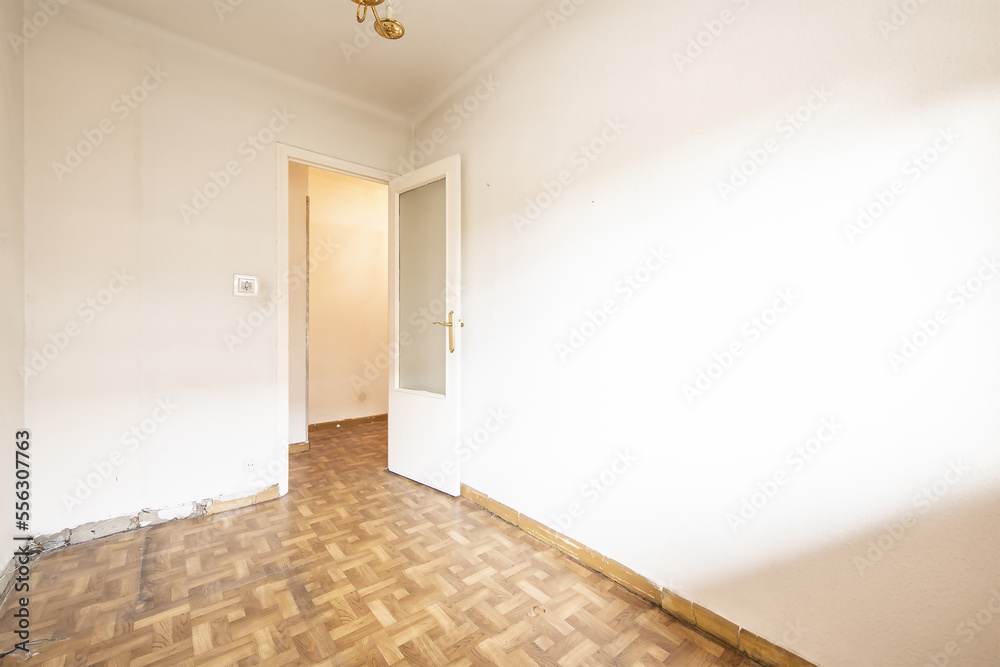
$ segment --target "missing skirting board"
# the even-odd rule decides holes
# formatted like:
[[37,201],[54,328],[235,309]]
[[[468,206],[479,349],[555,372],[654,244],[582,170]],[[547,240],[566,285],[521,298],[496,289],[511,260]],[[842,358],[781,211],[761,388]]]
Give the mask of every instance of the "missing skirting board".
[[[249,496],[229,500],[209,499],[187,503],[176,507],[157,510],[144,509],[134,514],[88,523],[72,528],[68,528],[53,534],[35,536],[30,544],[31,560],[46,552],[164,523],[234,510],[279,498],[279,485],[273,485]],[[4,593],[0,597],[0,604],[6,601],[14,581],[12,576],[16,568],[15,561],[11,558],[0,577],[0,585]]]

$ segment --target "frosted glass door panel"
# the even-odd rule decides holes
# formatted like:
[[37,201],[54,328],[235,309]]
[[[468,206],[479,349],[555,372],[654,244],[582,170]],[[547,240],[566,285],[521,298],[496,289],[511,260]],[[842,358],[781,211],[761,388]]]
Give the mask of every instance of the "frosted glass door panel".
[[398,388],[445,395],[448,329],[432,322],[447,322],[446,282],[446,181],[442,179],[400,194],[398,216],[398,292],[399,296],[398,351]]

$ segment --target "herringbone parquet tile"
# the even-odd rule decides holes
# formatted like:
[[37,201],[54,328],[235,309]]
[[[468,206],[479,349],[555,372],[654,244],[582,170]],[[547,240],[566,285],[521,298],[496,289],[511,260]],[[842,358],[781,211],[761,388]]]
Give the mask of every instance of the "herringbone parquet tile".
[[[387,472],[385,421],[312,434],[312,450],[291,456],[290,493],[283,498],[233,512],[172,522],[44,554],[33,563],[31,579],[32,654],[15,653],[2,659],[2,665],[29,663],[49,667],[97,665],[147,667],[182,665],[553,665],[677,665],[707,667],[752,667],[757,664],[709,639],[603,577],[463,499],[453,499]],[[0,620],[0,651],[13,647],[10,600]]]

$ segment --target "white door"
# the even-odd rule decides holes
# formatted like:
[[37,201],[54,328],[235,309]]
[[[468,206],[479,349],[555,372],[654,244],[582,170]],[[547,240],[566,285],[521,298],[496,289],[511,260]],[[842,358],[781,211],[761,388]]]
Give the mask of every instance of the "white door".
[[388,414],[388,467],[391,471],[454,496],[461,492],[456,445],[459,435],[461,333],[460,268],[461,223],[460,157],[455,155],[390,181],[389,336],[392,364],[390,378]]

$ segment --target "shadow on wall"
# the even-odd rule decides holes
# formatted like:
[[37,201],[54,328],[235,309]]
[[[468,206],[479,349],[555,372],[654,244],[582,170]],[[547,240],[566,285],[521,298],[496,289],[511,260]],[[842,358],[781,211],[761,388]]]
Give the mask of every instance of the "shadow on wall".
[[[676,27],[676,33],[667,37],[668,53],[657,52],[663,85],[671,99],[687,101],[655,108],[661,120],[659,134],[647,144],[658,152],[674,150],[672,144],[710,137],[720,128],[743,127],[749,119],[784,121],[783,129],[792,135],[812,124],[814,117],[792,117],[803,102],[813,105],[853,94],[851,114],[864,113],[870,118],[867,130],[877,137],[898,117],[918,113],[941,103],[943,97],[955,98],[986,88],[992,96],[997,79],[996,52],[984,49],[976,39],[961,40],[962,34],[974,34],[984,26],[1000,24],[1000,7],[988,3],[958,2],[934,7],[920,2],[920,11],[907,15],[893,31],[879,26],[892,22],[899,4],[886,2],[855,2],[821,5],[780,0],[767,7],[744,0],[732,0],[734,20],[692,59],[685,58],[689,41],[702,39],[706,30],[702,7],[690,9],[694,16],[676,16],[681,9],[663,7],[662,23]],[[814,99],[812,92],[826,90],[831,94]]]
[[[785,623],[765,632],[759,628],[746,628],[825,667],[853,667],[868,662],[858,647],[884,645],[894,656],[893,664],[921,667],[983,667],[1000,663],[1000,501],[1000,489],[944,508],[933,507],[924,514],[920,509],[933,501],[930,496],[891,522],[795,558],[780,561],[718,581],[706,582],[699,590],[704,605],[716,611],[711,601],[737,599],[761,609],[762,615],[785,616]],[[770,607],[778,590],[799,590],[802,600],[797,609]],[[822,636],[823,653],[808,652],[812,640]]]

